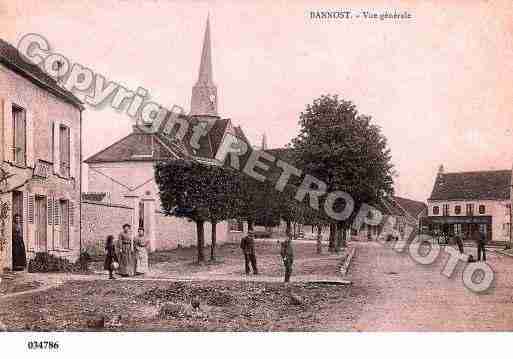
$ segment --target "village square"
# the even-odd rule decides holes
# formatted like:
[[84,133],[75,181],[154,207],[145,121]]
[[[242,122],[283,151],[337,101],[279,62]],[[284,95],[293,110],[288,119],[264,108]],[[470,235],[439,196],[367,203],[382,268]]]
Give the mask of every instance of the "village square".
[[[510,148],[508,166],[497,168],[482,167],[469,171],[452,171],[449,159],[441,157],[429,176],[405,177],[395,170],[394,150],[371,110],[356,105],[344,92],[330,93],[315,90],[302,107],[294,108],[298,118],[280,119],[298,124],[298,132],[281,131],[279,126],[255,136],[251,127],[221,113],[225,71],[215,66],[215,53],[224,51],[221,39],[216,42],[216,17],[210,14],[193,26],[202,26],[202,36],[194,46],[196,53],[181,52],[173,56],[189,57],[199,70],[190,76],[190,108],[179,104],[162,106],[148,100],[144,85],[130,89],[97,74],[92,66],[70,62],[41,35],[32,34],[16,44],[0,39],[0,330],[11,331],[506,331],[513,330],[513,250],[512,246],[513,142]],[[85,117],[104,111],[102,107],[110,106],[127,118],[118,125],[132,128],[122,139],[98,127],[94,135],[84,135]],[[423,199],[402,194],[417,182],[428,183],[431,195]],[[96,152],[83,151],[96,137],[111,141]],[[411,141],[411,150],[402,148],[401,159],[424,151]],[[272,136],[288,136],[287,143],[280,147],[269,146]],[[289,81],[287,91],[293,92],[296,84]],[[235,90],[245,97],[246,86]],[[414,122],[407,131],[416,131]]]

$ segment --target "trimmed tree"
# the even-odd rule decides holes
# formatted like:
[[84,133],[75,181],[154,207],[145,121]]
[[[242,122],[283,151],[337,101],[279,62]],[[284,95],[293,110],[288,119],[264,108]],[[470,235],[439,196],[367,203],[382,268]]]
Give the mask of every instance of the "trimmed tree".
[[204,223],[209,220],[212,224],[212,234],[211,259],[215,259],[216,235],[216,226],[218,222],[234,217],[235,212],[240,196],[237,191],[239,176],[232,171],[224,167],[201,163],[191,160],[180,159],[157,163],[155,170],[155,175],[164,214],[187,218],[195,222],[197,235],[197,262],[204,262]]

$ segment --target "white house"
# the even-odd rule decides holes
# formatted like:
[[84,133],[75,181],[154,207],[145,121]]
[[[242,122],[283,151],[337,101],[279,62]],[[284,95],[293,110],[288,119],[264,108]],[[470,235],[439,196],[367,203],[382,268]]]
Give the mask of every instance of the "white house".
[[431,195],[428,201],[428,213],[426,218],[422,220],[422,224],[435,234],[443,234],[448,236],[459,235],[468,236],[472,224],[479,225],[480,231],[493,241],[509,242],[511,234],[511,196],[512,170],[481,171],[449,173],[445,173],[442,165],[437,175]]

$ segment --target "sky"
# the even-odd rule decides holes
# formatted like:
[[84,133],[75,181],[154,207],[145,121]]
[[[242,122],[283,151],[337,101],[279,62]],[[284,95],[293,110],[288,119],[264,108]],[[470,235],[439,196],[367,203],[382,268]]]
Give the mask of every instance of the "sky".
[[[0,0],[0,37],[16,45],[21,37],[28,33],[37,33],[47,38],[53,50],[134,91],[140,86],[148,90],[153,100],[163,105],[178,105],[189,110],[191,90],[197,78],[206,17],[210,15],[214,80],[218,88],[219,114],[242,127],[252,143],[259,145],[264,132],[269,147],[285,146],[298,132],[299,113],[321,94],[336,94],[355,103],[360,113],[370,115],[388,139],[396,172],[395,187],[396,195],[424,201],[429,197],[438,168],[443,163],[446,172],[500,169],[510,169],[513,164],[513,13],[513,1],[419,1],[158,1],[31,1],[16,2]],[[134,122],[125,114],[106,108],[87,108],[84,114],[83,144],[84,159],[130,133]],[[369,12],[409,12],[413,18],[401,20],[357,19],[312,19],[309,12],[318,10],[349,10],[354,15]]]

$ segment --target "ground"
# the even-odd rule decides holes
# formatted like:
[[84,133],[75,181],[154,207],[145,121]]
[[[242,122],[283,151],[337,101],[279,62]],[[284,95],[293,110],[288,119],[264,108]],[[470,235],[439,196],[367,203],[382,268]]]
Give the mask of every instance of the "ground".
[[[295,282],[287,285],[280,282],[283,274],[279,256],[279,247],[273,239],[256,243],[261,276],[245,276],[239,248],[233,245],[222,246],[219,251],[219,262],[200,266],[193,263],[194,249],[186,249],[153,255],[153,272],[146,277],[127,280],[108,281],[104,273],[85,276],[38,275],[6,290],[8,294],[0,299],[0,319],[8,330],[86,330],[243,331],[500,331],[513,329],[513,258],[488,251],[488,262],[497,274],[493,290],[478,295],[468,290],[461,280],[462,264],[450,279],[440,274],[446,260],[445,256],[430,266],[416,264],[407,254],[400,254],[375,242],[350,242],[348,247],[357,249],[345,280],[351,280],[351,285],[318,283],[322,280],[340,280],[339,267],[346,257],[344,253],[339,255],[315,254],[315,243],[296,242]],[[197,303],[200,309],[194,309],[191,303]],[[470,253],[475,248],[465,247]]]

